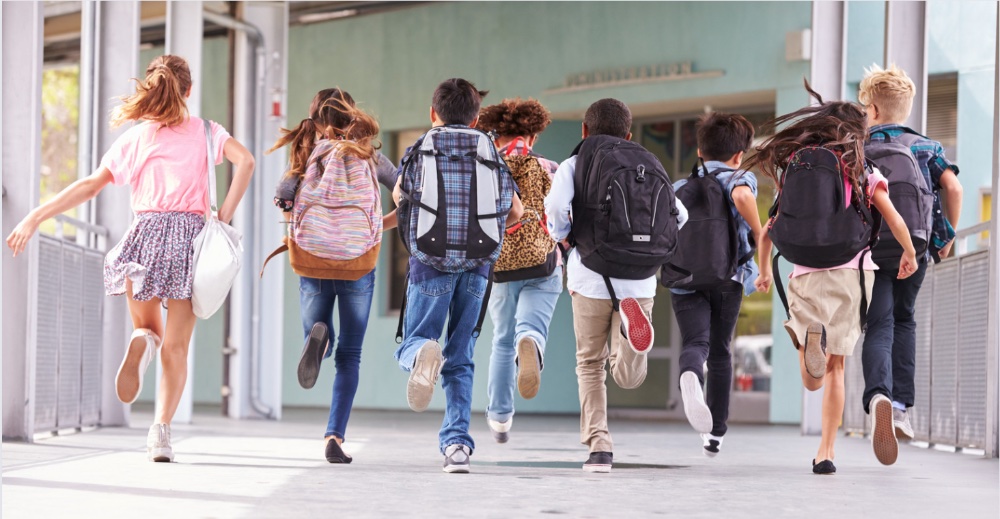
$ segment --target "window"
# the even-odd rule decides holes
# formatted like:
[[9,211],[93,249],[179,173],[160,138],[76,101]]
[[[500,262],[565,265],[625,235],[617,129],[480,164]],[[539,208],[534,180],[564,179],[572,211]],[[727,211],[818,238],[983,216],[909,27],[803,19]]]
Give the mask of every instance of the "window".
[[941,143],[945,150],[946,155],[951,161],[956,161],[957,124],[958,79],[956,74],[928,76],[926,133],[928,137]]
[[[409,255],[400,239],[397,231],[392,230],[388,236],[384,236],[384,240],[388,242],[390,253],[390,267],[388,289],[388,312],[398,312],[402,306],[404,294]],[[393,138],[392,156],[390,157],[397,166],[407,147],[414,143],[426,130],[419,129],[396,132]],[[387,197],[383,200],[390,200],[389,204],[385,207],[386,211],[395,206],[391,201],[391,197]]]

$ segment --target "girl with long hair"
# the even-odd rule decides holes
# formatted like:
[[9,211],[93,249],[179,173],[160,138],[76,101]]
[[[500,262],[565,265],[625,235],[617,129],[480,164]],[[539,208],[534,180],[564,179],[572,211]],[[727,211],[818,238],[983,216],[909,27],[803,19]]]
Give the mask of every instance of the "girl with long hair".
[[[851,354],[862,332],[857,310],[870,300],[876,266],[866,248],[844,264],[828,268],[814,268],[794,264],[788,285],[789,318],[784,325],[799,353],[801,378],[805,387],[812,392],[824,387],[822,410],[822,437],[812,465],[815,474],[834,474],[834,444],[844,408],[844,357]],[[806,89],[817,103],[777,118],[766,126],[772,128],[789,124],[755,148],[757,153],[746,162],[744,169],[754,169],[774,181],[781,192],[787,172],[795,167],[801,151],[816,148],[832,151],[839,161],[844,190],[844,207],[868,205],[876,210],[905,250],[897,276],[902,279],[914,273],[917,267],[914,249],[905,224],[889,199],[887,180],[877,170],[866,167],[863,147],[867,134],[867,117],[863,108],[854,103],[839,101],[825,102],[806,82]],[[758,291],[768,291],[772,281],[772,263],[763,260],[755,285]],[[770,258],[772,243],[769,233],[776,220],[774,216],[758,238],[761,258]],[[816,171],[797,170],[796,175],[819,175]],[[822,234],[824,229],[817,228],[816,234]],[[864,294],[859,279],[864,281]]]
[[[358,108],[349,93],[336,88],[319,91],[312,101],[308,116],[294,128],[283,130],[282,135],[269,152],[288,145],[290,154],[289,169],[277,188],[275,203],[296,226],[293,214],[305,215],[301,208],[296,212],[296,198],[302,189],[317,190],[313,184],[328,183],[337,187],[323,193],[322,204],[332,207],[347,204],[345,197],[362,196],[375,201],[366,220],[377,225],[372,231],[380,238],[381,230],[395,227],[395,212],[383,217],[378,187],[371,179],[374,174],[380,183],[390,189],[396,183],[395,167],[378,150],[379,125],[373,117]],[[352,405],[358,387],[361,351],[372,303],[375,273],[374,268],[356,280],[340,279],[320,279],[300,275],[300,302],[305,343],[297,370],[300,385],[308,390],[315,385],[322,360],[333,355],[336,371],[333,383],[330,411],[325,437],[325,457],[329,463],[351,463],[352,459],[342,448]],[[335,351],[330,336],[334,334],[333,311],[339,297],[340,332]],[[353,180],[376,192],[360,193],[344,188]],[[324,243],[332,238],[324,235],[299,237]],[[341,244],[327,244],[337,249]]]
[[[107,295],[126,295],[134,329],[116,378],[116,394],[123,403],[133,403],[141,390],[144,373],[152,357],[159,352],[163,373],[158,392],[154,421],[147,438],[147,456],[150,461],[170,462],[174,457],[170,441],[170,425],[186,382],[188,349],[196,320],[191,303],[192,287],[193,241],[203,227],[209,210],[207,163],[221,164],[224,156],[235,165],[234,178],[217,218],[228,224],[248,186],[254,169],[254,156],[220,125],[209,121],[211,141],[207,147],[204,121],[187,113],[186,99],[192,92],[192,78],[186,61],[179,56],[163,55],[151,60],[143,80],[137,80],[135,93],[122,98],[123,103],[111,112],[111,127],[138,121],[115,141],[93,174],[77,181],[25,217],[6,240],[15,255],[21,252],[42,222],[95,197],[107,184],[130,185],[134,222],[125,236],[105,257],[104,282]],[[161,304],[167,308],[167,322],[162,321]],[[205,157],[210,146],[213,157]]]

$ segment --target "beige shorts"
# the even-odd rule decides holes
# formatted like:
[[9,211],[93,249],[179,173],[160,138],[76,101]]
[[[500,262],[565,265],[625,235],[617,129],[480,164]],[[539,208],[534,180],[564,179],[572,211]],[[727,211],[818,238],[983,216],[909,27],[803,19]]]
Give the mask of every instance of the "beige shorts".
[[[837,269],[808,273],[791,279],[788,284],[788,299],[791,318],[783,323],[797,349],[804,343],[808,326],[815,321],[825,325],[828,354],[850,356],[861,334],[860,309],[862,302],[862,296],[858,269]],[[868,302],[870,303],[875,271],[865,270],[865,282]]]

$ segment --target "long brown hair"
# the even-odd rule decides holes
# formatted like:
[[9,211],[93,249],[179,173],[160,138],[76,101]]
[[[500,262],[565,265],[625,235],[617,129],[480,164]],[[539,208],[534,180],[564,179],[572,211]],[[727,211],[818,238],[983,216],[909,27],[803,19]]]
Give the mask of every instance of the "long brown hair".
[[376,120],[370,115],[356,107],[356,103],[349,93],[338,88],[320,90],[314,97],[310,105],[309,116],[292,129],[281,128],[281,136],[266,153],[270,153],[286,145],[290,145],[289,176],[300,176],[305,173],[309,158],[316,146],[317,134],[328,135],[335,139],[341,140],[337,150],[345,156],[355,156],[365,160],[372,160],[381,145],[376,139],[379,132],[379,126]]
[[127,122],[144,119],[156,122],[168,127],[182,123],[188,115],[186,96],[192,85],[191,72],[185,59],[174,55],[162,55],[153,59],[147,67],[145,79],[132,78],[136,83],[136,90],[134,94],[120,98],[124,103],[114,108],[111,115],[111,126],[115,128]]
[[806,90],[817,103],[779,117],[765,124],[763,133],[787,123],[791,123],[755,148],[756,153],[742,165],[742,169],[758,171],[781,187],[780,175],[787,167],[793,154],[803,148],[812,146],[828,148],[839,154],[845,166],[848,178],[854,187],[855,196],[859,196],[865,166],[863,145],[867,137],[867,118],[865,110],[859,104],[843,101],[823,101],[821,96],[811,88],[808,81],[804,81]]

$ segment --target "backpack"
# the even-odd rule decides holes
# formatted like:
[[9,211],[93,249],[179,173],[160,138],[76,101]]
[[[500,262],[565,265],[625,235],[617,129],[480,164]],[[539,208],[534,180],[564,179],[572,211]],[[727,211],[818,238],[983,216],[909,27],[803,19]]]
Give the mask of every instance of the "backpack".
[[676,195],[688,210],[688,220],[678,234],[677,250],[669,264],[690,273],[690,280],[686,281],[675,272],[679,269],[664,268],[661,272],[660,281],[664,287],[691,290],[703,290],[715,288],[733,279],[738,268],[753,259],[754,247],[742,257],[738,256],[739,239],[738,220],[733,217],[728,196],[718,177],[719,173],[735,171],[727,168],[719,168],[701,176],[700,171],[705,165],[700,159],[695,165],[688,180],[676,190]]
[[627,140],[605,135],[595,135],[584,139],[572,153],[578,156],[574,178],[575,194],[572,207],[574,217],[572,239],[586,267],[607,278],[644,279],[655,275],[662,265],[670,261],[677,247],[677,213],[674,191],[668,176],[656,156],[638,144]]
[[464,272],[495,263],[500,255],[506,220],[515,190],[508,169],[488,136],[483,132],[467,127],[442,126],[431,129],[414,144],[401,161],[401,198],[397,213],[399,235],[409,253],[420,262],[442,272]]
[[292,269],[297,275],[319,279],[356,280],[375,269],[382,237],[382,210],[380,190],[370,162],[353,156],[345,156],[337,152],[337,142],[326,140],[318,142],[310,157],[296,192],[288,234],[283,240],[284,244],[269,255],[263,264],[287,249]]
[[[778,258],[783,256],[794,264],[814,268],[829,268],[845,264],[867,248],[873,248],[877,242],[881,223],[879,214],[871,210],[866,185],[845,205],[846,196],[843,165],[839,155],[824,147],[807,147],[795,152],[778,181],[778,195],[769,212],[768,235],[778,252],[773,259],[774,282],[787,314],[789,309],[778,266]],[[862,331],[866,329],[867,295],[863,265],[865,255],[863,253],[858,263],[862,290],[862,301],[860,310]]]
[[[922,136],[905,127],[905,133],[894,138],[885,131],[877,131],[872,134],[881,133],[886,137],[884,141],[869,141],[865,146],[865,157],[876,165],[889,182],[889,197],[897,211],[902,217],[908,228],[912,242],[918,257],[925,253],[931,241],[932,227],[932,210],[934,197],[912,153],[911,145]],[[872,251],[872,259],[882,268],[897,269],[904,250],[887,227],[880,231],[878,244]]]
[[545,216],[544,199],[550,190],[552,183],[548,173],[535,156],[529,155],[508,155],[504,159],[518,188],[524,211],[522,219],[507,229],[499,257],[494,267],[494,281],[504,282],[545,277],[551,274],[557,265],[556,241],[549,235]]

